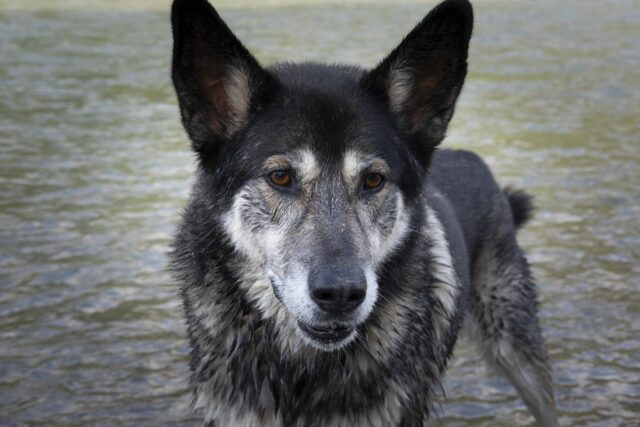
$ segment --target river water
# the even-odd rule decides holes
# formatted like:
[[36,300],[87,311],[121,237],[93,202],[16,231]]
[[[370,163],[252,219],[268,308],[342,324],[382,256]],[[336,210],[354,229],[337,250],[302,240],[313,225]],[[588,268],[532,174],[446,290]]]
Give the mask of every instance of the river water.
[[[176,288],[167,271],[167,246],[185,199],[194,160],[179,121],[169,77],[171,43],[167,1],[109,2],[70,0],[0,1],[0,425],[198,425],[199,418],[189,410],[187,347]],[[509,2],[489,0],[476,4],[476,28],[471,48],[470,73],[445,145],[472,149],[484,156],[501,182],[523,188],[536,196],[537,216],[521,235],[541,288],[541,317],[553,364],[561,423],[567,426],[628,426],[640,424],[640,1]],[[434,3],[359,2],[345,5],[316,2],[238,2],[222,1],[221,14],[262,62],[314,60],[374,65]],[[439,426],[531,426],[532,419],[507,382],[489,375],[470,345],[459,345],[444,386],[448,399],[439,405]]]

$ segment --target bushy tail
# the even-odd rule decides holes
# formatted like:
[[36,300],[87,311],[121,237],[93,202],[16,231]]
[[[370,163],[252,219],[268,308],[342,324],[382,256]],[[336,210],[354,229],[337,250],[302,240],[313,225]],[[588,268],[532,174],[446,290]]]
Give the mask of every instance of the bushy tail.
[[512,213],[514,224],[516,228],[519,228],[531,219],[535,207],[533,203],[533,197],[522,190],[517,190],[506,186],[503,191],[507,197]]

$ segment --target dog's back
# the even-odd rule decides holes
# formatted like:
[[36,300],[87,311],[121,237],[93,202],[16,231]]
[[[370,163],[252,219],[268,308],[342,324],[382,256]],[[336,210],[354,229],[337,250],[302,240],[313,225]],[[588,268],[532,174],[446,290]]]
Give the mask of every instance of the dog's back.
[[[434,199],[444,199],[438,204],[447,206],[446,210],[456,218],[444,223],[447,229],[450,243],[464,241],[464,249],[452,247],[452,254],[465,254],[457,258],[469,266],[468,331],[486,360],[510,380],[541,425],[556,426],[553,390],[545,347],[537,319],[537,299],[535,286],[525,257],[516,240],[516,230],[530,218],[532,208],[530,196],[523,192],[500,188],[485,163],[476,154],[462,150],[440,150],[434,157],[426,193],[434,206]],[[456,230],[461,231],[461,238],[455,239]],[[458,268],[459,273],[467,270]]]

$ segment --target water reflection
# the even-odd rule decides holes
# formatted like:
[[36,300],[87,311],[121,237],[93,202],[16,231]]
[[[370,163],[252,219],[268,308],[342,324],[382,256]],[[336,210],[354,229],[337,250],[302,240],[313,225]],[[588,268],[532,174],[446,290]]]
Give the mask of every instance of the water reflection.
[[[177,110],[169,79],[170,37],[167,8],[145,0],[132,10],[123,3],[66,8],[42,2],[23,4],[2,0],[0,18],[0,195],[0,420],[19,423],[198,425],[188,406],[186,342],[175,288],[165,270],[167,244],[185,198],[193,160],[177,117]],[[640,412],[640,306],[637,295],[640,283],[640,171],[638,103],[640,96],[640,5],[637,1],[510,3],[489,1],[477,4],[477,26],[472,44],[471,75],[460,102],[447,145],[474,149],[485,157],[502,183],[523,187],[537,196],[537,219],[521,234],[541,286],[542,315],[554,367],[561,418],[563,425],[631,425]],[[431,5],[402,3],[393,7],[377,2],[369,5],[318,5],[225,9],[222,14],[264,63],[280,60],[325,60],[373,65]],[[484,369],[470,347],[462,345],[445,383],[449,400],[439,409],[443,425],[529,425],[532,420],[505,380],[484,377]]]

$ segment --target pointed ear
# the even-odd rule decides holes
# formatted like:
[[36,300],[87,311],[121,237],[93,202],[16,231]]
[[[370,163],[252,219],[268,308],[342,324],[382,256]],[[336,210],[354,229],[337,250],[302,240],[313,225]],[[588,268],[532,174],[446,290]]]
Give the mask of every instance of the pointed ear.
[[367,89],[386,99],[399,124],[408,134],[417,136],[420,143],[429,145],[421,149],[430,151],[443,139],[454,110],[454,106],[463,84],[467,68],[468,47],[473,25],[473,9],[467,0],[447,0],[436,7],[409,33],[397,48],[374,69],[363,77],[362,85]]
[[205,0],[174,0],[171,18],[174,42],[172,70],[172,77],[178,99],[183,124],[192,142],[194,150],[201,154],[215,152],[221,144],[227,141],[245,125],[251,113],[258,109],[273,83],[271,76],[263,69],[234,35],[211,5]]

